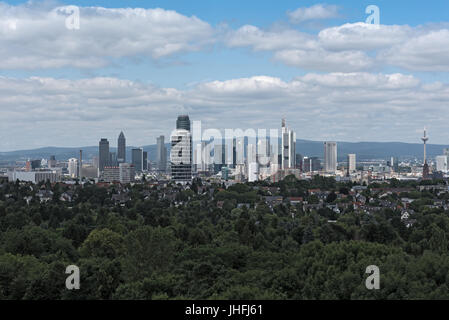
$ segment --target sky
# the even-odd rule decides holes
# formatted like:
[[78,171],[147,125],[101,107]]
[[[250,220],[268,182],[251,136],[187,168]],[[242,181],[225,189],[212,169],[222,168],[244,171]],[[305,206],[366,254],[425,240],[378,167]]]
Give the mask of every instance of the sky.
[[[191,120],[201,120],[203,128],[275,129],[280,127],[282,117],[295,132],[298,138],[310,140],[419,142],[425,126],[432,144],[449,144],[449,1],[421,1],[314,1],[234,0],[84,1],[12,1],[0,2],[0,152],[49,146],[95,146],[101,138],[107,138],[114,144],[122,129],[129,145],[140,146],[154,144],[158,135],[170,135],[179,114],[189,114]],[[372,4],[379,9],[379,20],[366,20],[375,12],[366,10]],[[79,11],[79,29],[76,23],[74,9]]]

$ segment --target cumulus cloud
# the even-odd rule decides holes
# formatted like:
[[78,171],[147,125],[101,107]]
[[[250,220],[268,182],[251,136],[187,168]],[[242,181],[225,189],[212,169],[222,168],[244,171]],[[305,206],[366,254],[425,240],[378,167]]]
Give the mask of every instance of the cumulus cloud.
[[49,9],[47,5],[42,8],[36,7],[31,4],[16,6],[0,3],[0,69],[25,69],[56,68],[70,66],[82,68],[96,68],[106,65],[111,58],[142,57],[158,59],[185,52],[199,50],[212,41],[214,30],[210,25],[194,16],[188,17],[173,11],[161,9],[134,9],[128,8],[110,9],[98,7],[80,7],[80,26],[78,30],[68,29],[65,24],[70,11],[60,7]]
[[366,51],[387,48],[398,43],[401,43],[413,35],[414,31],[411,27],[407,26],[389,25],[377,25],[358,22],[360,23],[349,23],[334,27],[327,28],[320,31],[317,38],[324,48],[331,50],[359,50]]
[[255,51],[271,51],[275,59],[288,65],[311,71],[340,72],[346,72],[380,70],[389,66],[397,67],[410,71],[430,71],[445,72],[449,71],[449,29],[445,26],[424,26],[412,27],[405,25],[383,25],[377,26],[360,22],[322,29],[316,36],[291,29],[270,29],[264,30],[254,26],[246,25],[236,30],[228,32],[226,42],[229,47],[248,47]]
[[[203,50],[215,43],[224,43],[230,48],[244,47],[256,51],[272,52],[274,59],[288,65],[311,71],[338,72],[381,71],[390,66],[409,71],[449,72],[449,29],[447,25],[437,25],[412,27],[405,25],[384,25],[376,26],[364,23],[349,23],[323,29],[318,34],[310,34],[291,27],[275,27],[264,29],[251,25],[245,25],[237,29],[212,27],[209,23],[194,16],[189,17],[173,11],[160,9],[80,7],[80,30],[71,30],[66,27],[67,12],[64,7],[56,7],[49,2],[39,7],[31,2],[15,6],[0,2],[0,69],[44,69],[68,67],[87,69],[97,69],[126,58],[138,61],[149,59],[157,60],[176,56],[188,52]],[[329,17],[337,14],[337,6],[318,5],[308,8],[301,8],[288,13],[291,20],[300,21]]]
[[427,125],[432,127],[434,143],[444,143],[446,138],[444,133],[449,119],[445,116],[449,94],[449,85],[441,83],[423,83],[413,76],[402,74],[376,74],[356,72],[322,74],[312,73],[287,81],[275,77],[259,76],[202,83],[187,90],[164,88],[138,82],[114,78],[98,78],[74,80],[34,77],[22,79],[0,77],[0,111],[2,118],[0,150],[7,150],[51,145],[68,146],[95,145],[102,136],[114,140],[120,130],[124,130],[130,144],[138,146],[154,143],[159,134],[170,134],[178,114],[188,113],[192,120],[203,120],[203,128],[278,128],[281,116],[285,116],[296,131],[298,138],[311,139],[334,139],[352,141],[388,141],[395,140],[414,142],[414,129]]
[[318,49],[316,50],[282,50],[275,53],[274,57],[288,65],[299,67],[306,70],[327,71],[333,71],[350,72],[363,70],[367,70],[373,67],[373,60],[363,52],[359,51],[330,52],[323,49]]
[[338,17],[338,6],[334,5],[317,4],[310,7],[299,8],[291,12],[287,13],[289,20],[293,23],[299,23],[312,20],[324,19],[328,19]]
[[379,59],[390,65],[397,66],[408,70],[419,71],[426,71],[449,72],[449,29],[440,29],[438,30],[432,30],[426,33],[417,35],[408,39],[402,43],[396,44],[380,53],[379,55]]
[[231,47],[244,47],[248,46],[257,51],[268,51],[284,49],[301,48],[313,48],[317,46],[316,42],[311,35],[290,29],[267,30],[263,30],[255,26],[249,25],[245,25],[234,31],[228,32],[225,39],[228,46]]

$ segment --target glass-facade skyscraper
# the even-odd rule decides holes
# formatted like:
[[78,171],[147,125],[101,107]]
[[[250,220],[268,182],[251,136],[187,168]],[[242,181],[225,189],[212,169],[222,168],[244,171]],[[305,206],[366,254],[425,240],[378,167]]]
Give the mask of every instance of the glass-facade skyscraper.
[[102,138],[99,143],[99,168],[100,172],[104,171],[104,167],[109,165],[110,158],[109,147],[109,143],[107,139],[103,138]]
[[126,161],[126,140],[123,132],[121,132],[118,138],[117,160],[118,163],[125,163]]
[[166,172],[167,162],[167,149],[165,145],[165,136],[161,136],[157,138],[157,169],[162,172]]
[[171,151],[170,155],[171,169],[171,175],[173,180],[177,183],[186,183],[191,182],[192,178],[192,137],[190,131],[190,119],[186,114],[178,117],[176,124],[176,130],[172,133],[170,141],[171,141]]
[[143,149],[141,148],[135,148],[133,149],[132,150],[132,164],[134,165],[136,173],[137,172],[142,172],[144,168],[143,163]]
[[190,132],[190,120],[188,115],[182,115],[178,116],[176,124],[176,129],[183,129]]

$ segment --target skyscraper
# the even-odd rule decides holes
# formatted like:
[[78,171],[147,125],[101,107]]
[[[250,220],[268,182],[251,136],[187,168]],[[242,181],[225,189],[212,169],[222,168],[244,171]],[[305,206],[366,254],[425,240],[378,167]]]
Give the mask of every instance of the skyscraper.
[[146,171],[148,170],[148,152],[144,151],[143,152],[143,170]]
[[119,135],[118,139],[117,158],[117,162],[120,163],[125,163],[126,161],[126,140],[123,132],[122,131]]
[[324,142],[324,163],[325,161],[324,167],[325,171],[329,173],[335,173],[337,169],[337,143],[335,142]]
[[167,163],[167,149],[165,145],[165,138],[162,134],[161,136],[157,138],[157,167],[160,172],[164,172],[166,171]]
[[226,162],[225,157],[225,145],[221,142],[214,145],[214,169],[215,173],[217,173],[221,171],[222,167],[224,167]]
[[348,159],[348,166],[347,171],[348,169],[348,175],[356,171],[356,154],[349,154],[347,155]]
[[399,161],[397,157],[391,157],[390,162],[390,166],[393,171],[397,173],[399,172]]
[[446,155],[436,156],[436,171],[439,172],[447,173],[448,169],[448,160]]
[[133,148],[132,151],[132,163],[134,166],[136,172],[142,172],[144,168],[143,165],[143,149],[141,148]]
[[82,150],[79,150],[79,157],[77,173],[77,177],[82,178],[83,176],[83,163],[82,154]]
[[286,126],[285,119],[282,119],[282,145],[281,143],[282,150],[282,159],[281,157],[282,165],[282,169],[295,168],[296,166],[296,134],[293,130],[289,130]]
[[190,132],[190,120],[188,115],[182,115],[178,116],[176,124],[176,129],[183,129]]
[[99,168],[100,172],[104,171],[104,167],[109,165],[110,156],[109,149],[109,143],[107,139],[103,138],[102,138],[99,143]]
[[110,152],[109,155],[109,164],[107,165],[112,166],[118,166],[117,156],[116,152]]
[[70,158],[68,161],[68,170],[70,177],[74,178],[78,177],[78,159],[74,158]]
[[192,137],[190,131],[190,122],[189,117],[184,115],[185,116],[179,116],[176,123],[176,130],[174,130],[170,138],[171,144],[170,163],[171,161],[171,172],[172,178],[177,183],[184,183],[191,182],[192,178]]

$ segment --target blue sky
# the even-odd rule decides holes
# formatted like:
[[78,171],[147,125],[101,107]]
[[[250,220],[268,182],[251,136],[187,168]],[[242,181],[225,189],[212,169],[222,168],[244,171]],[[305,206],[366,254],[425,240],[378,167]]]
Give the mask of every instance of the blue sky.
[[[36,75],[75,79],[89,76],[117,76],[129,79],[178,88],[185,88],[194,83],[211,80],[223,80],[264,74],[289,80],[306,72],[300,68],[292,68],[272,60],[269,53],[263,52],[252,53],[247,49],[228,49],[217,44],[206,51],[189,53],[179,57],[172,57],[164,61],[146,61],[135,64],[124,58],[115,62],[119,65],[93,70],[67,68],[35,71],[9,70],[1,74],[19,77]],[[312,1],[293,1],[289,0],[273,1],[248,0],[244,1],[229,0],[225,1],[212,0],[192,1],[177,0],[149,1],[59,1],[60,4],[82,6],[98,6],[108,8],[162,8],[175,11],[187,16],[195,16],[215,26],[225,23],[235,28],[248,24],[268,29],[275,24],[289,25],[285,13],[300,7],[309,7],[322,2]],[[433,0],[430,6],[428,2],[399,0],[391,1],[334,1],[328,3],[339,6],[340,17],[318,22],[319,27],[361,22],[366,19],[365,7],[374,3],[381,9],[381,23],[389,25],[397,24],[414,26],[431,23],[446,22],[449,9],[449,1]],[[422,81],[447,81],[447,73],[433,73],[420,74]],[[316,34],[320,28],[310,27],[308,22],[292,28]],[[22,4],[28,1],[5,1],[10,4]]]
[[[193,119],[201,119],[206,126],[218,128],[260,126],[267,128],[278,127],[282,116],[286,117],[301,139],[353,141],[393,141],[416,142],[424,125],[428,128],[433,143],[448,144],[446,108],[449,100],[449,1],[435,0],[430,2],[397,0],[361,1],[219,1],[215,0],[193,1],[74,1],[59,1],[5,1],[0,4],[0,108],[6,125],[0,128],[0,150],[12,150],[52,145],[73,146],[95,144],[100,137],[113,137],[123,129],[134,145],[151,144],[160,133],[168,136],[178,113],[189,113]],[[80,30],[67,30],[64,26],[65,15],[52,15],[53,10],[68,5],[80,6]],[[367,5],[377,5],[380,10],[380,27],[377,31],[365,23]]]

